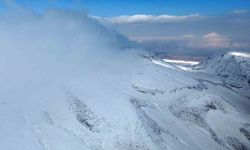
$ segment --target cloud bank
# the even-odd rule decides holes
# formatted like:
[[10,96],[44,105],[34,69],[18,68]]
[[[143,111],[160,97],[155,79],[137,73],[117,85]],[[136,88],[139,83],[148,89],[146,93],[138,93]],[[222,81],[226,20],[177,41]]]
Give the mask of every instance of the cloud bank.
[[248,12],[248,10],[240,9],[236,9],[238,10],[233,10],[229,12],[232,14],[243,14]]
[[117,24],[137,23],[156,23],[173,22],[178,22],[194,20],[200,19],[203,17],[199,14],[194,14],[183,16],[165,15],[167,14],[161,15],[156,16],[154,15],[137,14],[135,15],[130,16],[126,15],[121,16],[106,18],[108,17],[101,17],[93,16],[93,18],[95,18],[103,22],[105,22]]
[[187,45],[187,46],[191,47],[200,48],[227,48],[234,47],[236,48],[242,46],[239,44],[235,43],[229,38],[220,34],[213,32],[202,35],[201,37],[197,37],[191,38]]
[[183,46],[190,48],[206,48],[210,49],[219,48],[238,48],[246,46],[243,44],[232,41],[230,38],[215,32],[210,32],[212,33],[207,33],[203,35],[199,36],[191,35],[193,34],[188,35],[172,36],[154,37],[132,37],[131,40],[134,40],[140,43],[151,42],[175,42],[173,41],[178,42]]

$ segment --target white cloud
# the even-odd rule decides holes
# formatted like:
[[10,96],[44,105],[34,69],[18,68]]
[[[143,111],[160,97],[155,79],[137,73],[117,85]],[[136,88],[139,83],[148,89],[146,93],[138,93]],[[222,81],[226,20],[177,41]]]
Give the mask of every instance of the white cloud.
[[182,42],[186,41],[188,46],[191,47],[201,47],[205,48],[214,47],[228,47],[232,44],[231,43],[230,39],[220,34],[213,32],[209,33],[208,33],[201,36],[196,36],[191,34],[189,35],[171,36],[153,37],[134,37],[130,38],[133,40],[140,41],[163,41],[161,42],[168,41],[182,41]]
[[225,36],[222,35],[215,32],[211,32],[200,36],[196,36],[192,34],[183,35],[175,36],[169,36],[151,37],[132,37],[129,39],[134,40],[135,40],[139,42],[155,41],[164,42],[178,41],[182,43],[188,47],[199,48],[220,48],[229,47],[233,45],[230,39]]
[[139,42],[154,41],[163,41],[161,42],[168,41],[174,41],[187,40],[191,38],[194,38],[195,36],[191,34],[185,34],[187,35],[173,36],[162,36],[156,37],[158,36],[148,37],[128,37],[132,40]]
[[234,14],[243,14],[249,12],[246,10],[242,9],[240,10],[239,8],[238,10],[234,10],[229,13]]
[[178,43],[182,47],[192,48],[207,49],[226,48],[237,48],[246,47],[247,45],[243,43],[239,43],[224,35],[215,32],[212,32],[201,35],[201,36],[190,34],[175,36],[169,36],[149,37],[130,37],[130,39],[141,43],[154,42],[169,43],[173,42]]
[[213,32],[205,34],[198,39],[195,45],[196,47],[207,48],[240,48],[248,46],[244,43],[239,43],[228,37],[224,35],[216,33],[217,32]]
[[198,47],[204,47],[211,48],[209,47],[215,48],[219,48],[230,47],[231,45],[231,40],[228,38],[220,34],[213,32],[203,35],[197,44]]
[[153,15],[137,14],[131,16],[125,15],[114,17],[105,18],[105,17],[92,16],[92,17],[101,21],[114,23],[117,24],[121,24],[138,23],[156,23],[173,22],[178,22],[192,20],[200,19],[203,17],[199,14],[194,14],[181,16],[167,15],[159,15],[157,16]]

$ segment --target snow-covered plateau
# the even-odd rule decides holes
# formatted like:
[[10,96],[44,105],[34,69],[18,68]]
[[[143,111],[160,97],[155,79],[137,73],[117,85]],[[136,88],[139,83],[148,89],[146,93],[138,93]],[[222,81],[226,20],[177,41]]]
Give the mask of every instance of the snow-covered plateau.
[[0,31],[0,142],[0,150],[184,150],[246,150],[250,148],[250,54],[241,52],[233,52],[215,56],[199,64],[180,64],[181,61],[167,61],[159,58],[151,53],[128,46],[129,41],[111,29],[106,28],[86,16],[79,16],[73,13],[52,11],[38,17],[30,14],[26,18],[22,16],[22,21],[16,17],[1,16]]

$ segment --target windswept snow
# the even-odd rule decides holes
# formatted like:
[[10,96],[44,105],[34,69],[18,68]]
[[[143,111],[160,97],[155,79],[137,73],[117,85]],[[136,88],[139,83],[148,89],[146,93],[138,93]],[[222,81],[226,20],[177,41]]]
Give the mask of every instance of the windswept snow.
[[195,61],[180,60],[170,59],[166,59],[152,58],[152,62],[155,64],[160,65],[164,67],[166,67],[170,69],[180,70],[187,71],[196,71],[191,67],[197,65],[201,62]]
[[167,59],[163,59],[165,62],[169,63],[182,64],[192,65],[196,65],[200,63],[201,62],[193,61],[181,60]]
[[234,56],[236,56],[243,57],[250,58],[250,54],[245,52],[232,52],[228,53]]

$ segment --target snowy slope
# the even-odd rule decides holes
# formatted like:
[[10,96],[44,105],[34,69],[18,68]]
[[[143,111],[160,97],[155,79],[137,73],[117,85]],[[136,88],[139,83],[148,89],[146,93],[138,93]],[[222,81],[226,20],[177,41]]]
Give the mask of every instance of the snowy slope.
[[[190,71],[181,69],[175,65],[153,57],[143,50],[123,48],[124,39],[111,30],[105,28],[87,17],[77,16],[63,12],[51,12],[46,15],[38,18],[34,17],[25,22],[21,22],[19,27],[0,24],[1,31],[6,34],[1,35],[0,56],[0,146],[0,150],[144,150],[163,150],[170,149],[177,150],[188,149],[192,150],[199,149],[237,149],[242,150],[250,148],[250,107],[249,98],[238,93],[224,84],[220,78],[200,69]],[[12,21],[16,24],[16,20]]]

